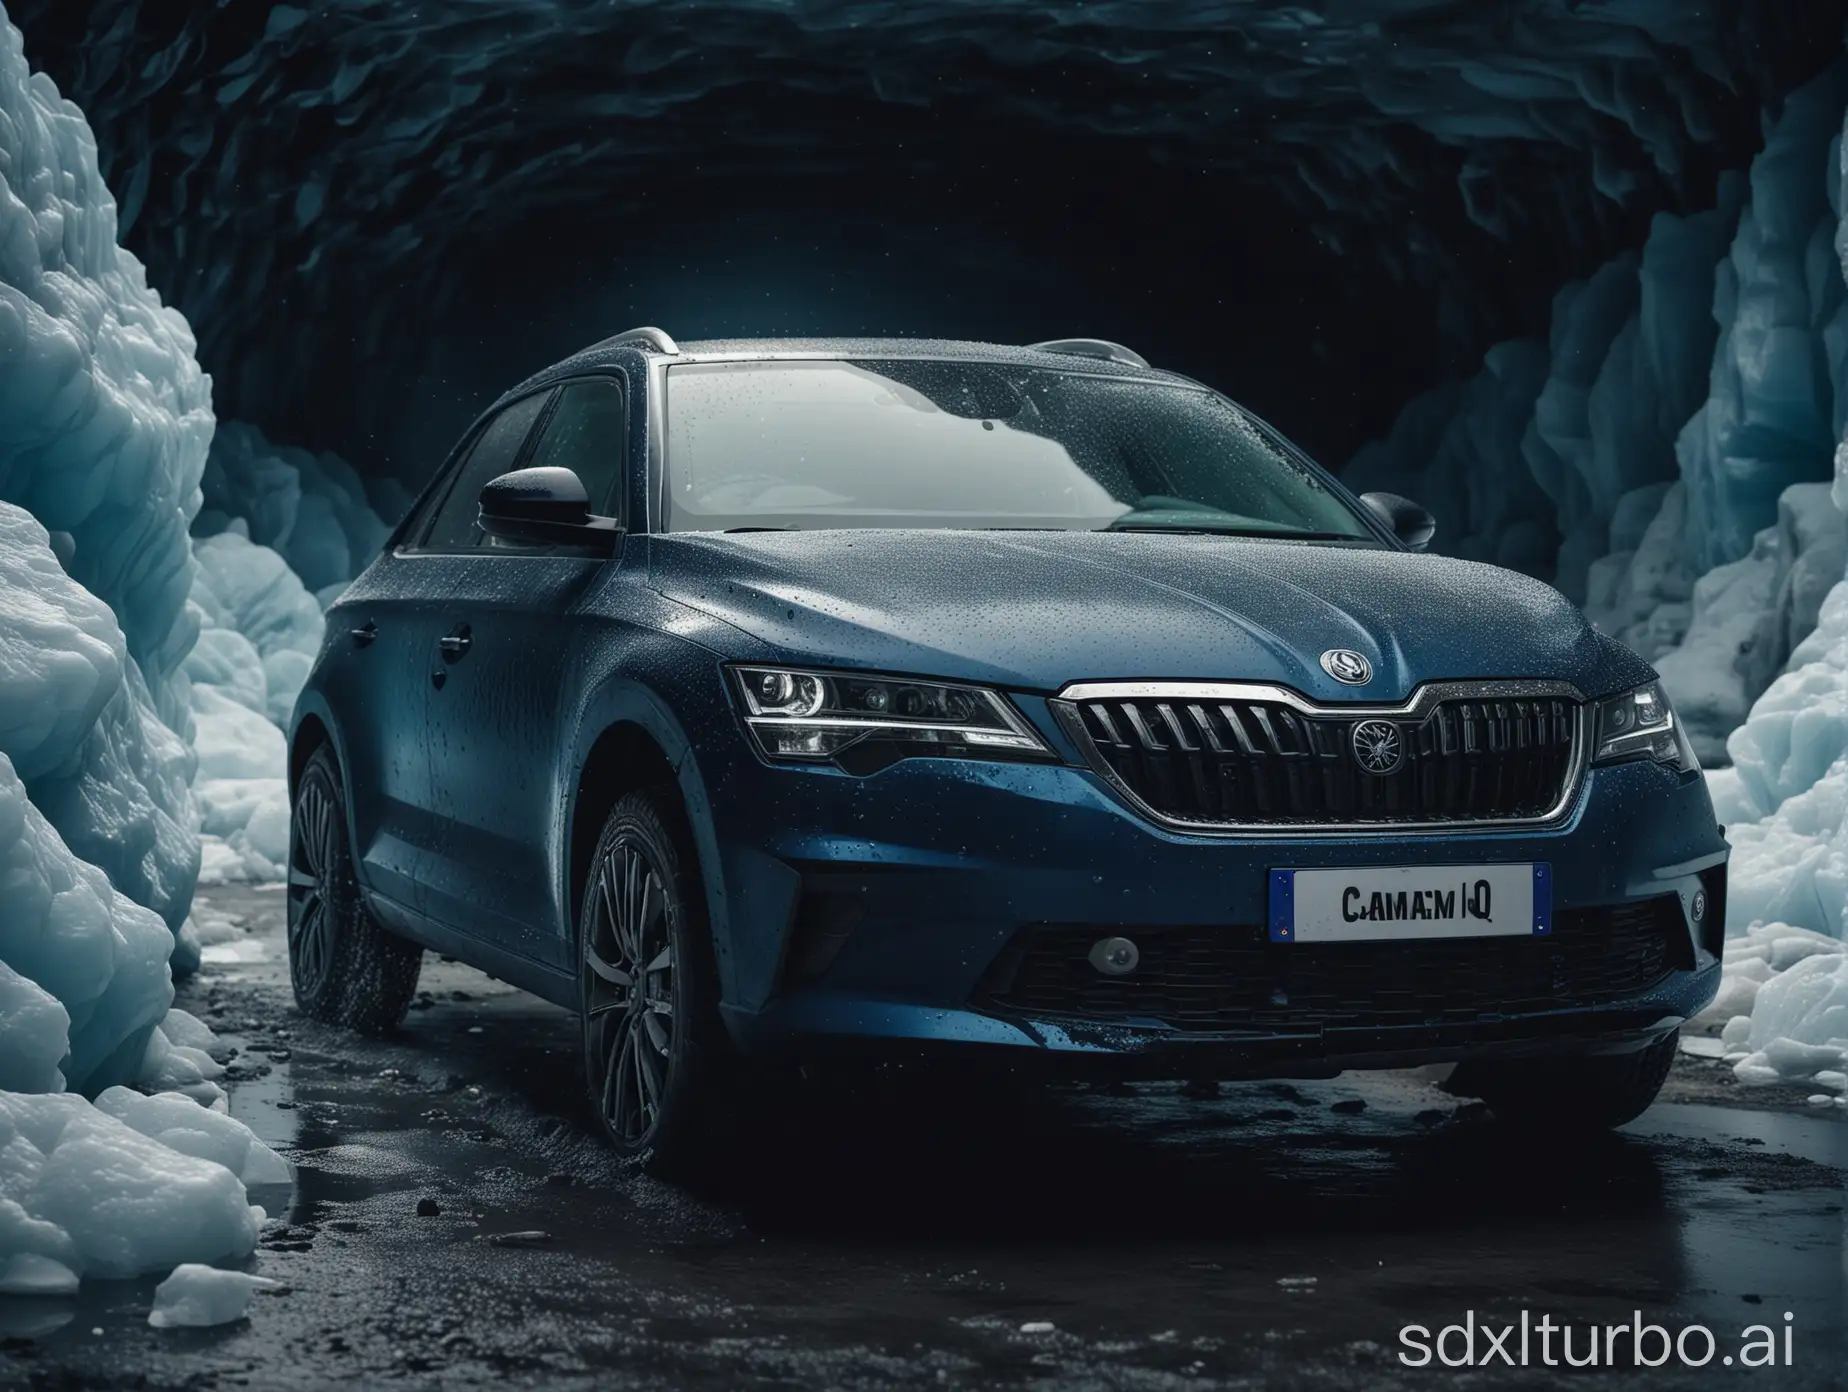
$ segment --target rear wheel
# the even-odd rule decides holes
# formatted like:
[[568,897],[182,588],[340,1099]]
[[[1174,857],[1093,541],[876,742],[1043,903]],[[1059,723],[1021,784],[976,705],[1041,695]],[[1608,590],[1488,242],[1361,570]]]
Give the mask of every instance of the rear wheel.
[[705,902],[685,824],[668,792],[629,793],[611,810],[591,864],[580,914],[582,947],[580,972],[587,1079],[592,1109],[607,1139],[620,1154],[656,1174],[682,1170],[700,1154],[715,1121],[729,1049],[717,1011],[718,997]]
[[1447,1085],[1450,1092],[1480,1098],[1503,1120],[1512,1124],[1584,1131],[1616,1127],[1636,1118],[1652,1104],[1669,1074],[1679,1044],[1677,1030],[1645,1048],[1624,1054],[1567,1056],[1554,1058],[1467,1061],[1456,1068]]
[[292,984],[298,1007],[312,1018],[373,1033],[385,1032],[401,1021],[414,994],[422,960],[422,948],[386,932],[367,910],[352,870],[343,785],[333,750],[324,744],[310,759],[298,783],[291,819],[287,895],[287,940]]

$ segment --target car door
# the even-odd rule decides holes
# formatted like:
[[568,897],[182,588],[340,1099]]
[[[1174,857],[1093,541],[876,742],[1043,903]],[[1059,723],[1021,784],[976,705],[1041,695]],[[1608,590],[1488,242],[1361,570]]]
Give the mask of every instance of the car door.
[[427,801],[427,742],[424,726],[424,640],[419,633],[411,566],[395,552],[380,556],[328,614],[328,656],[322,660],[320,678],[329,706],[340,714],[342,767],[353,826],[353,846],[360,876],[381,911],[420,908],[419,884],[436,846]]
[[[444,558],[442,613],[433,664],[427,731],[439,847],[438,873],[426,889],[427,912],[444,924],[546,965],[565,967],[570,959],[562,926],[571,921],[552,874],[564,781],[559,769],[575,610],[609,558],[589,549],[517,543],[484,534],[477,527],[471,543]],[[521,467],[564,466],[579,475],[599,516],[620,505],[627,401],[621,379],[599,375],[565,383],[549,405]]]
[[393,670],[403,669],[402,704],[387,712],[395,736],[384,771],[390,785],[383,799],[395,826],[380,841],[376,871],[398,889],[387,892],[426,915],[432,915],[431,892],[444,873],[437,788],[432,769],[428,725],[433,687],[447,678],[448,669],[440,657],[454,555],[473,548],[478,506],[475,500],[483,483],[517,466],[553,393],[545,390],[508,405],[477,429],[424,509],[427,515],[411,526],[393,558],[389,621],[380,616],[378,644],[391,643]]

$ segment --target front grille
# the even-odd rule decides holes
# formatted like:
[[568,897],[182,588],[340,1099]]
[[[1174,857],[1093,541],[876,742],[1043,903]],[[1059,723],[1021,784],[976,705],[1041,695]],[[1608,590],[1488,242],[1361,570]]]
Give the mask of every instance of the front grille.
[[[1331,825],[1430,826],[1543,819],[1561,807],[1576,767],[1580,704],[1565,697],[1447,697],[1413,718],[1330,711],[1310,714],[1279,699],[1191,699],[1179,696],[1085,699],[1068,704],[1096,766],[1160,819],[1185,824],[1292,828]],[[1365,769],[1355,747],[1355,729],[1362,724],[1386,727],[1397,740],[1398,762],[1385,773]]]
[[[1296,1033],[1328,1028],[1373,1028],[1470,1023],[1493,1017],[1609,1003],[1647,991],[1674,970],[1693,969],[1692,948],[1675,895],[1609,908],[1561,911],[1549,936],[1416,940],[1369,943],[1274,943],[1262,926],[1122,928],[1044,926],[1023,930],[985,976],[976,1003],[1022,1014],[1123,1023],[1150,1019],[1177,1029]],[[1098,939],[1116,934],[1132,939],[1141,953],[1137,967],[1126,976],[1105,976],[1087,958]]]

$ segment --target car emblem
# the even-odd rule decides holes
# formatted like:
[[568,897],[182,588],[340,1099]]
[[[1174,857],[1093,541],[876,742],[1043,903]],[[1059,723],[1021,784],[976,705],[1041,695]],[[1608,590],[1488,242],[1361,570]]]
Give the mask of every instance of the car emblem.
[[1320,665],[1334,679],[1347,685],[1364,685],[1372,679],[1372,669],[1369,660],[1361,653],[1347,649],[1335,649],[1324,652],[1320,658]]
[[1387,775],[1398,769],[1402,761],[1402,743],[1398,727],[1390,722],[1378,720],[1366,720],[1357,723],[1353,728],[1351,738],[1354,755],[1362,770],[1375,775]]

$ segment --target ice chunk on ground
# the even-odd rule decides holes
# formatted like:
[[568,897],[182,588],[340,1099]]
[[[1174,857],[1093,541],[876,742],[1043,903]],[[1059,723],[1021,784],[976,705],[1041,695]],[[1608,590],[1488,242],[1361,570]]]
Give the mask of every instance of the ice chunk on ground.
[[135,1086],[148,1092],[181,1096],[202,1107],[220,1107],[226,1094],[215,1081],[224,1075],[224,1069],[203,1050],[175,1045],[159,1027],[150,1036]]
[[1736,1077],[1748,1086],[1797,1081],[1848,1092],[1848,945],[1838,938],[1781,923],[1758,924],[1726,944],[1722,985],[1715,1002],[1697,1019],[1696,1025],[1722,1024],[1716,1052],[1733,1062]]
[[34,1252],[21,1252],[0,1259],[0,1294],[26,1296],[59,1296],[75,1294],[79,1287],[79,1279],[76,1273],[62,1263]]
[[99,172],[94,137],[78,107],[60,97],[49,77],[30,73],[18,31],[0,15],[0,363],[0,421],[0,498],[22,505],[51,528],[68,535],[69,573],[109,606],[164,718],[174,722],[185,714],[169,682],[193,640],[185,609],[192,569],[187,527],[199,504],[198,486],[213,429],[209,379],[198,369],[190,327],[148,287],[141,263],[118,245],[116,205]]
[[280,1283],[271,1279],[194,1263],[178,1266],[157,1288],[147,1323],[157,1328],[214,1326],[243,1318],[246,1314],[251,1297],[256,1290],[274,1287]]
[[175,1046],[197,1049],[214,1056],[226,1047],[207,1025],[189,1012],[176,1007],[170,1009],[157,1028]]
[[1848,1067],[1848,952],[1840,950],[1807,955],[1774,975],[1758,988],[1744,1045],[1750,1052],[1734,1066],[1736,1075],[1745,1083],[1808,1082],[1839,1086]]
[[[29,1095],[0,1091],[0,1252],[34,1254],[62,1264],[82,1276],[116,1279],[169,1269],[183,1262],[241,1261],[255,1250],[260,1220],[236,1172],[206,1154],[231,1156],[241,1169],[273,1174],[282,1161],[252,1160],[253,1147],[268,1152],[241,1124],[176,1096],[166,1102],[195,1114],[190,1126],[182,1126],[163,1109],[135,1120],[163,1128],[158,1140],[104,1109],[137,1095],[113,1088],[94,1105],[72,1094]],[[240,1131],[247,1139],[241,1156],[225,1131]]]
[[222,1166],[248,1185],[288,1184],[292,1176],[286,1162],[242,1123],[221,1112],[205,1108],[176,1093],[142,1094],[120,1086],[106,1090],[96,1098],[96,1109],[175,1150]]

